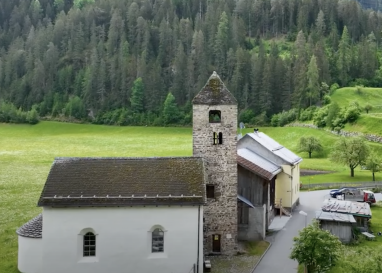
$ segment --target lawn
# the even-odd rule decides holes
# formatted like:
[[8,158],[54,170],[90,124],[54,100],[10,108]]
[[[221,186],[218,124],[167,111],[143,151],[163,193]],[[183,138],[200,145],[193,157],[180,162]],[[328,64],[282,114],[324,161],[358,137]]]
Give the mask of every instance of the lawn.
[[[192,128],[131,127],[107,126],[76,124],[53,122],[42,122],[34,126],[26,125],[18,125],[0,124],[0,204],[1,208],[0,215],[0,272],[12,273],[17,272],[17,238],[15,230],[41,212],[41,208],[35,207],[51,165],[55,157],[85,157],[134,157],[173,156],[192,156]],[[302,136],[314,135],[319,137],[325,148],[323,152],[311,159],[307,159],[307,153],[298,154],[304,158],[301,168],[325,170],[329,170],[339,172],[322,179],[328,182],[343,181],[349,181],[349,172],[346,167],[331,163],[326,158],[330,151],[330,147],[337,137],[324,131],[307,128],[284,127],[286,128],[261,128],[259,129],[296,153],[298,140]],[[357,182],[361,179],[370,180],[370,172],[361,172],[357,170],[355,174]],[[318,184],[322,176],[314,176],[313,182]],[[382,145],[376,145],[375,149],[382,151]],[[252,131],[251,129],[244,129],[243,134]],[[308,178],[302,178],[303,183],[308,183]]]
[[[365,248],[370,250],[370,253],[374,251],[375,247],[380,247],[382,243],[382,236],[378,236],[377,233],[381,231],[382,233],[382,208],[381,204],[378,206],[375,205],[371,207],[372,212],[372,216],[371,223],[370,227],[376,236],[375,240],[372,241],[368,240],[361,240],[359,244],[355,245],[353,245],[345,246],[346,250],[344,251],[352,250],[356,250],[361,248]],[[329,272],[332,273],[350,273],[342,269],[341,262],[342,261],[340,261],[337,266],[336,266]]]
[[55,157],[87,156],[91,157],[116,156],[127,156],[131,157],[146,156],[188,156],[192,154],[192,137],[191,128],[161,128],[139,127],[121,127],[86,125],[51,122],[42,122],[36,126],[22,125],[10,125],[0,124],[0,247],[0,272],[9,273],[17,272],[17,238],[15,230],[23,224],[41,212],[41,208],[35,207],[51,165]]

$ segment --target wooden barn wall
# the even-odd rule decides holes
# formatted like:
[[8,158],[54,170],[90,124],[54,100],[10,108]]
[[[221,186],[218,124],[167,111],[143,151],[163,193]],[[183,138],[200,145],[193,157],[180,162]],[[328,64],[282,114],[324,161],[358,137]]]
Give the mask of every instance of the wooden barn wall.
[[323,230],[327,230],[331,232],[332,234],[338,236],[342,243],[348,243],[351,241],[352,237],[352,227],[350,223],[335,222],[331,221],[327,221],[321,220],[320,225]]
[[267,181],[263,178],[262,178],[242,167],[238,165],[238,194],[244,197],[249,200],[252,204],[256,206],[260,206],[267,203]]

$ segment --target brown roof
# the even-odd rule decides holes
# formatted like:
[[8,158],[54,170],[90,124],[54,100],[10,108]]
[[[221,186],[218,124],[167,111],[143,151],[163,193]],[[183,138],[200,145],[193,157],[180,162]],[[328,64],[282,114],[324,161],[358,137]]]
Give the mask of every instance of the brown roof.
[[38,206],[122,206],[145,205],[189,205],[204,204],[206,200],[205,187],[207,177],[204,170],[204,162],[202,158],[194,157],[160,157],[156,158],[55,158],[48,177],[38,202]]
[[27,237],[32,238],[42,238],[42,225],[43,223],[42,218],[42,214],[39,214],[39,215],[29,221],[18,229],[16,232],[19,236]]
[[244,168],[249,170],[262,177],[268,180],[270,180],[277,174],[274,174],[262,168],[256,164],[240,156],[237,156],[237,163]]
[[206,84],[199,93],[195,96],[193,100],[193,104],[214,105],[237,105],[237,101],[233,95],[229,91],[224,84],[216,72],[213,72]]

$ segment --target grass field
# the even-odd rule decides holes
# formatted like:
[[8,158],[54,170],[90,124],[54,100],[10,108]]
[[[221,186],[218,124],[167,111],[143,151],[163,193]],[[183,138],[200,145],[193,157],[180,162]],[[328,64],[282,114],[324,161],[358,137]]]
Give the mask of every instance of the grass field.
[[[75,156],[102,157],[108,156],[131,157],[172,156],[192,156],[192,128],[127,127],[88,125],[52,122],[42,122],[35,126],[0,124],[0,269],[0,273],[12,273],[17,272],[17,238],[15,230],[23,224],[41,212],[41,208],[35,207],[51,165],[55,157],[71,157]],[[299,154],[304,158],[301,168],[337,171],[326,178],[327,182],[344,181],[332,179],[350,179],[348,168],[331,163],[326,158],[330,151],[330,147],[337,137],[324,131],[305,128],[285,127],[287,128],[259,128],[264,132],[291,150],[296,151],[298,140],[301,136],[314,135],[320,138],[325,148],[323,152],[315,158],[307,159],[307,154]],[[368,181],[371,176],[370,172],[361,172],[357,170],[355,180]],[[317,183],[323,176],[314,176],[312,183]],[[382,151],[382,145],[376,145],[375,149]],[[307,184],[309,177],[303,177],[302,181]],[[251,131],[251,129],[244,129],[243,134]]]
[[343,108],[348,106],[350,103],[355,101],[359,103],[360,107],[363,108],[367,103],[373,106],[372,110],[367,114],[363,111],[360,118],[353,124],[346,124],[344,129],[347,131],[356,131],[368,134],[374,134],[382,136],[382,88],[362,88],[360,92],[357,92],[355,87],[346,87],[336,90],[331,96],[332,102],[337,102],[339,106]]
[[91,157],[108,156],[127,156],[131,157],[148,156],[188,156],[192,154],[192,137],[191,128],[160,128],[138,127],[120,127],[85,125],[50,122],[42,122],[36,126],[20,125],[8,125],[0,124],[0,256],[0,273],[10,273],[17,272],[17,238],[15,230],[23,224],[41,212],[41,208],[35,207],[51,165],[55,157],[87,156]]

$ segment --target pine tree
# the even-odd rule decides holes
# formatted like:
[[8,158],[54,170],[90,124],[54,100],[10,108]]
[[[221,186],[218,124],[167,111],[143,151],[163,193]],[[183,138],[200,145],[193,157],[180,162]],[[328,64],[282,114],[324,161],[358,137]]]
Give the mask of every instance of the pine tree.
[[319,97],[319,75],[315,55],[312,55],[311,59],[308,66],[307,75],[306,73],[307,79],[307,97],[309,102],[309,106],[310,106],[316,102],[316,101]]
[[348,82],[349,77],[348,73],[350,69],[351,54],[350,43],[350,39],[348,31],[346,26],[345,26],[342,34],[337,55],[338,55],[337,64],[338,74],[338,78],[342,86],[346,86]]
[[218,28],[215,39],[215,44],[214,48],[215,52],[215,60],[217,68],[217,70],[223,79],[224,78],[225,78],[227,74],[226,67],[226,56],[228,49],[228,33],[229,29],[228,20],[227,16],[225,12],[223,12],[220,17]]
[[166,125],[173,124],[177,122],[179,118],[179,110],[176,103],[175,98],[170,91],[167,96],[163,106],[163,112],[162,114],[163,120]]
[[144,95],[144,87],[143,83],[142,78],[137,78],[134,82],[133,84],[132,93],[130,100],[131,104],[131,110],[135,113],[142,113],[144,109],[143,101]]

